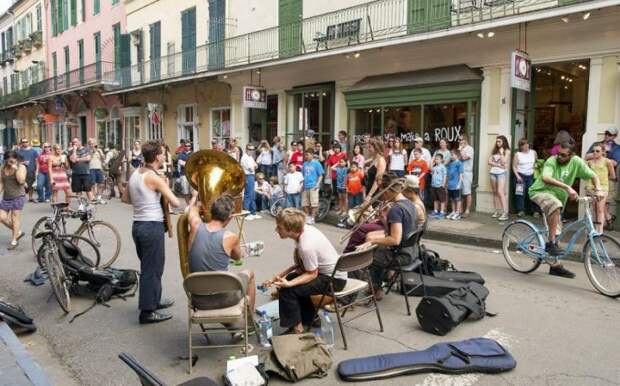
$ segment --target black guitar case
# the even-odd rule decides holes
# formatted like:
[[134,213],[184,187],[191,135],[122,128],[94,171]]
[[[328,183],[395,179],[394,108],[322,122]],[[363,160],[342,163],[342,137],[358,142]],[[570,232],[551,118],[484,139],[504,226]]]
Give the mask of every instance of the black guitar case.
[[18,333],[23,332],[32,333],[30,332],[35,332],[37,328],[34,323],[33,319],[30,318],[20,306],[14,305],[5,301],[0,300],[0,320],[4,320],[11,327],[17,330]]
[[[403,273],[403,277],[405,284],[405,289],[415,288],[409,295],[420,297],[425,295],[430,296],[441,296],[472,282],[483,285],[485,281],[477,272],[457,271],[436,271],[433,276],[425,275],[421,278],[419,273],[415,272],[411,272]],[[426,291],[420,285],[422,280]]]

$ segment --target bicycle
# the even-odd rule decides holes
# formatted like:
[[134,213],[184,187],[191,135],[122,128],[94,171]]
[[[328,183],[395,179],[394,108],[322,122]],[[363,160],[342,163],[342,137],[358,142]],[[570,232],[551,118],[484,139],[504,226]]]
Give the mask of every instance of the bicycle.
[[[76,239],[81,241],[82,247],[76,257],[86,264],[92,267],[98,267],[100,260],[100,255],[98,250],[94,243],[88,239],[81,236],[73,235],[61,235],[54,233],[57,228],[50,218],[44,225],[45,229],[36,234],[34,238],[41,240],[41,245],[36,255],[38,263],[42,270],[47,272],[52,291],[57,301],[65,313],[71,312],[71,305],[70,290],[77,281],[77,279],[68,274],[65,268],[66,261],[66,257],[60,253],[61,248],[67,248],[62,243],[67,242],[74,246]],[[83,253],[88,249],[83,247],[88,245],[94,253]]]
[[[317,211],[317,215],[315,221],[320,222],[326,217],[330,209],[331,205],[330,198],[320,193],[319,202],[319,206]],[[287,201],[286,194],[273,202],[270,207],[270,214],[274,217],[276,217],[279,211],[287,207]]]
[[[116,260],[120,254],[121,244],[120,232],[111,224],[105,221],[99,220],[94,220],[94,206],[88,205],[86,199],[79,197],[80,207],[76,210],[70,209],[68,203],[57,203],[51,204],[53,212],[51,216],[45,216],[39,219],[35,224],[31,233],[33,253],[37,254],[41,244],[41,241],[35,237],[40,231],[45,230],[44,227],[47,221],[51,219],[53,223],[53,229],[56,235],[67,235],[67,218],[79,219],[81,223],[79,227],[73,234],[77,236],[84,236],[95,244],[100,251],[101,259],[101,264],[98,268],[106,268],[111,266]],[[80,237],[73,240],[76,246],[80,246]]]
[[544,229],[540,228],[528,221],[520,219],[513,222],[504,229],[502,237],[502,248],[504,257],[507,263],[513,270],[526,274],[534,271],[543,263],[554,263],[572,253],[574,247],[580,235],[585,235],[587,240],[583,246],[581,253],[588,278],[595,289],[605,296],[614,297],[620,297],[620,242],[609,235],[596,232],[592,219],[590,205],[592,201],[592,197],[579,197],[577,201],[585,204],[585,213],[584,217],[564,226],[562,232],[557,236],[558,243],[568,234],[575,232],[570,239],[565,250],[562,255],[556,257],[548,255],[545,249],[545,243],[548,233],[547,217],[543,215]]

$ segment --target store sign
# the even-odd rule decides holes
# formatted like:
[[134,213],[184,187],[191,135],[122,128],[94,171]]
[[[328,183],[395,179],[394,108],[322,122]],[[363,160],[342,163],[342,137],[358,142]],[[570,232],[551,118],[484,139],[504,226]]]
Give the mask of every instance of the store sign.
[[[426,143],[435,142],[439,142],[440,139],[445,139],[449,142],[456,142],[463,132],[463,128],[459,124],[454,126],[438,127],[425,131],[421,134],[413,132],[404,132],[399,135],[389,134],[384,134],[384,141],[387,142],[392,137],[398,136],[403,144],[414,142],[416,138],[421,137]],[[364,135],[355,135],[354,138],[355,143],[362,143],[364,140]]]
[[243,89],[243,107],[250,108],[263,109],[267,109],[267,96],[266,89],[262,87],[250,86],[244,86]]
[[22,129],[24,127],[24,123],[22,119],[13,119],[13,128],[18,129]]
[[152,125],[159,125],[161,122],[161,105],[159,104],[151,103],[147,103],[147,105],[148,117]]
[[512,53],[511,66],[511,87],[525,91],[529,92],[531,88],[531,62],[528,54],[522,51],[515,51]]

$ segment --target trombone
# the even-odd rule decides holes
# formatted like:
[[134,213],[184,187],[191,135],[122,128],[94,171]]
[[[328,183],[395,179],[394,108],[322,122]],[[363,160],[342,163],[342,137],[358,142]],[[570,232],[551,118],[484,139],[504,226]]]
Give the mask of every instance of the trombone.
[[[386,191],[391,190],[400,193],[406,188],[406,178],[396,178],[391,183],[374,195],[374,197],[367,203],[351,209],[347,213],[347,223],[353,227],[339,239],[341,244],[347,240],[363,225],[377,219],[379,215],[392,206],[394,202],[393,200],[381,200],[381,199]],[[376,203],[380,203],[375,207]]]

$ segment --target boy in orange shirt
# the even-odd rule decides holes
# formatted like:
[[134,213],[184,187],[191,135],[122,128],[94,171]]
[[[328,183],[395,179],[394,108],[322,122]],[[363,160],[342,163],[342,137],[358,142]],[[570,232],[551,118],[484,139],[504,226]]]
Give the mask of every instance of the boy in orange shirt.
[[425,177],[429,172],[428,165],[426,161],[422,159],[422,154],[421,149],[415,148],[413,151],[413,158],[410,162],[407,167],[407,171],[411,174],[418,176],[419,182],[419,186],[420,198],[424,201],[425,183]]
[[[363,188],[364,175],[357,162],[351,161],[349,169],[345,179],[346,192],[348,201],[348,208],[354,208],[362,204],[364,197],[364,186]],[[343,216],[337,226],[343,228],[346,226],[346,221],[347,217],[345,211],[345,216]]]

